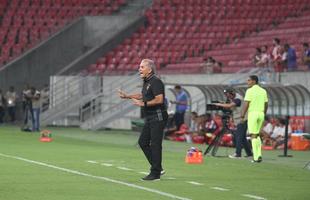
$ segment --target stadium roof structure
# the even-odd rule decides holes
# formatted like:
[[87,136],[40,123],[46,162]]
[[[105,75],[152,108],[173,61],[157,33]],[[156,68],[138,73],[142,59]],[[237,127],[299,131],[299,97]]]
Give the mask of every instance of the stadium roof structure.
[[[262,84],[262,87],[266,89],[268,94],[269,100],[269,108],[267,113],[271,115],[278,115],[301,116],[310,116],[310,91],[302,85],[296,84],[291,85],[271,84]],[[204,96],[206,104],[210,103],[215,100],[225,101],[224,89],[232,85],[206,85],[186,84],[182,84],[184,91],[188,94],[190,107],[191,107],[194,102],[193,97],[190,93],[190,87],[198,88]],[[237,92],[244,97],[247,86],[246,85],[238,85],[234,87]],[[166,83],[166,85],[176,85],[171,83]],[[174,95],[176,95],[174,91],[170,88]]]

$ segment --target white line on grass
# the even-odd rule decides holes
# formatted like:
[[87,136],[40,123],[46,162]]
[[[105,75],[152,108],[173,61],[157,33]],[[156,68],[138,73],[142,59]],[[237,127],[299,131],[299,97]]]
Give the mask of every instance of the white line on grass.
[[211,187],[211,189],[222,191],[229,191],[229,189],[220,187]]
[[147,172],[138,172],[141,174],[146,175],[150,174]]
[[101,165],[108,167],[114,166],[112,165],[114,164],[107,163],[102,163]]
[[191,181],[186,182],[194,185],[204,185],[204,184],[197,182]]
[[177,178],[173,177],[168,177],[165,179],[174,180]]
[[98,162],[90,160],[87,161],[88,163],[97,164]]
[[248,194],[242,194],[242,196],[248,197],[253,199],[260,200],[268,200],[266,198],[254,195]]
[[118,169],[126,171],[131,171],[132,169],[124,167],[117,167]]
[[172,199],[187,200],[191,200],[191,199],[183,197],[178,196],[168,193],[153,189],[137,185],[120,181],[105,177],[101,176],[97,176],[81,172],[78,171],[65,168],[56,166],[55,165],[47,164],[42,162],[31,160],[24,158],[16,156],[8,155],[0,153],[0,156],[14,159],[19,160],[30,163],[46,167],[73,174],[87,177],[91,178],[98,179],[113,183],[127,186],[133,188],[142,190],[153,193],[172,198]]

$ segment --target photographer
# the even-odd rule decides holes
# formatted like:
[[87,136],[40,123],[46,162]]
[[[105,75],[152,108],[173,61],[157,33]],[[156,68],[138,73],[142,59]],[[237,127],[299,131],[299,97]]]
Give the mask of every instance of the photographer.
[[228,156],[231,158],[241,158],[241,152],[242,148],[244,148],[248,157],[252,156],[252,153],[250,147],[246,138],[247,124],[247,123],[242,121],[241,117],[242,105],[243,98],[241,95],[237,94],[233,88],[230,87],[226,89],[225,88],[224,93],[226,97],[227,98],[226,103],[215,103],[215,105],[231,111],[232,113],[232,117],[235,124],[237,124],[237,129],[235,135],[236,146],[236,150],[235,154],[231,155]]

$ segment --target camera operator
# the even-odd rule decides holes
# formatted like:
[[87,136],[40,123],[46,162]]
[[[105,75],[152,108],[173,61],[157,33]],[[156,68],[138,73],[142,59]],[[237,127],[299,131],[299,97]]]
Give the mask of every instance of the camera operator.
[[242,121],[241,117],[242,105],[243,98],[241,95],[237,94],[233,88],[230,87],[226,89],[225,88],[224,93],[226,97],[227,98],[226,103],[215,103],[215,105],[221,107],[226,110],[226,109],[231,111],[233,120],[236,125],[237,123],[237,129],[235,133],[236,149],[235,154],[231,155],[228,156],[231,158],[241,158],[241,152],[243,147],[246,152],[247,156],[248,157],[252,156],[252,152],[246,138],[247,126],[247,122]]

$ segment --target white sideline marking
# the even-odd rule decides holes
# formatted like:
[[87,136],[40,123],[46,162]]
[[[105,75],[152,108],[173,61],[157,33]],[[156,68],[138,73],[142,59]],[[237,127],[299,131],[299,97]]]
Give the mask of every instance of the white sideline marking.
[[165,179],[174,180],[177,178],[173,177],[168,177]]
[[146,175],[150,174],[147,172],[138,172],[141,174]]
[[101,165],[108,167],[114,166],[112,165],[114,164],[107,163],[102,163]]
[[248,197],[253,199],[262,200],[268,200],[266,198],[254,195],[248,194],[242,194],[242,196]]
[[0,153],[0,156],[8,158],[10,158],[34,164],[50,168],[69,173],[73,174],[87,177],[91,178],[98,179],[113,183],[127,186],[133,188],[142,190],[153,193],[172,198],[172,199],[187,200],[191,200],[191,199],[174,195],[169,193],[163,192],[158,190],[145,187],[129,183],[124,182],[101,176],[97,176],[78,171],[65,168],[56,166],[55,165],[47,164],[42,162],[31,160],[24,158],[16,156],[8,155]]
[[130,171],[133,170],[125,167],[124,167],[117,167],[118,169],[126,171]]
[[228,191],[230,190],[225,188],[219,187],[211,187],[211,189],[222,191]]
[[88,160],[87,162],[89,163],[96,164],[99,162]]
[[204,185],[204,184],[197,182],[191,181],[186,182],[194,185]]

